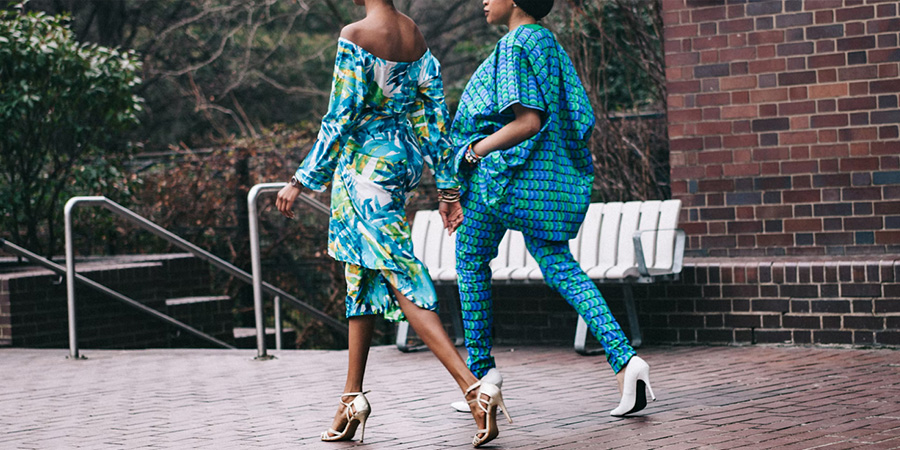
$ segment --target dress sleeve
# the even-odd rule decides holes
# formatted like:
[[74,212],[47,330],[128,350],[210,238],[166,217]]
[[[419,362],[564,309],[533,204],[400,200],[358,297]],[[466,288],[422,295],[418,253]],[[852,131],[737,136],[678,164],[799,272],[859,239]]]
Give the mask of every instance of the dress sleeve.
[[295,173],[296,178],[307,187],[315,191],[323,191],[332,180],[342,148],[346,142],[350,132],[357,124],[360,117],[366,90],[366,81],[362,59],[355,47],[342,41],[339,41],[333,76],[333,81],[328,110],[322,121],[321,127],[314,145]]
[[460,187],[453,172],[453,151],[447,130],[447,122],[449,115],[445,100],[440,65],[436,58],[432,56],[422,69],[419,78],[418,94],[409,117],[423,153],[423,158],[435,177],[437,189],[447,189]]

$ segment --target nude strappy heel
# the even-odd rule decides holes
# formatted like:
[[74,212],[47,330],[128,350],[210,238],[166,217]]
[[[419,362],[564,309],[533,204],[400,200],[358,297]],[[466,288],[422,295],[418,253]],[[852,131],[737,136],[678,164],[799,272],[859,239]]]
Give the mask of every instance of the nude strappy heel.
[[[338,431],[331,428],[321,434],[321,441],[342,441],[351,440],[354,436],[358,426],[361,432],[360,442],[363,443],[364,435],[365,423],[371,411],[371,407],[364,394],[371,391],[353,392],[341,394],[340,403],[346,407],[345,412],[347,422],[342,431]],[[344,402],[343,397],[356,396],[351,402]]]
[[[496,420],[496,415],[498,407],[502,408],[502,411],[509,423],[513,422],[503,401],[501,390],[497,385],[482,381],[478,381],[466,390],[466,396],[475,389],[478,389],[476,398],[467,401],[470,404],[477,403],[478,407],[485,413],[485,420],[486,428],[478,430],[473,439],[473,446],[477,448],[489,442],[494,439],[499,435],[499,431]],[[482,398],[487,395],[488,399]]]
[[642,410],[646,406],[647,402],[645,387],[650,394],[651,399],[655,401],[656,399],[651,387],[649,379],[649,366],[644,360],[637,356],[633,356],[629,361],[625,369],[623,391],[619,406],[610,412],[610,416],[622,416]]

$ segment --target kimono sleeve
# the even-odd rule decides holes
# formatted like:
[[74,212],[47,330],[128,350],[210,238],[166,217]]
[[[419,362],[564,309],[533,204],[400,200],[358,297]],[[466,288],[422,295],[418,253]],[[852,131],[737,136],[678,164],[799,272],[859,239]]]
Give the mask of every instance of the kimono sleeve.
[[425,63],[420,74],[417,96],[409,117],[423,153],[423,158],[435,176],[437,189],[457,188],[459,184],[454,176],[453,163],[453,150],[447,131],[447,122],[449,115],[445,100],[440,65],[436,58],[432,57],[429,61]]
[[498,112],[507,112],[512,105],[518,103],[526,107],[547,113],[548,109],[540,87],[541,83],[538,74],[541,62],[541,47],[533,46],[527,46],[518,40],[507,40],[500,43],[498,47],[496,67],[497,73],[497,100]]
[[315,191],[323,191],[332,180],[342,148],[346,142],[350,133],[358,123],[366,91],[366,81],[362,58],[355,46],[343,41],[339,41],[334,70],[333,81],[328,110],[322,121],[321,127],[314,145],[295,173],[296,178],[307,187]]

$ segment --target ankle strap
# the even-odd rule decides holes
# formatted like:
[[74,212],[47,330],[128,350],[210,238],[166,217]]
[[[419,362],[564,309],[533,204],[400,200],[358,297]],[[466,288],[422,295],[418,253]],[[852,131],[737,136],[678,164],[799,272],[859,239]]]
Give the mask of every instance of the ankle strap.
[[372,391],[368,390],[367,391],[359,392],[349,392],[341,394],[340,398],[342,398],[346,396],[354,396],[363,395],[368,393]]

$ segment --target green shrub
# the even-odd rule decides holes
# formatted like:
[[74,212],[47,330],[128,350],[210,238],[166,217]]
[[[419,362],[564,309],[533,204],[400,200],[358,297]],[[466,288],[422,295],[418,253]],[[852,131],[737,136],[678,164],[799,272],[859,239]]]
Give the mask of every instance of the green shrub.
[[122,138],[123,131],[136,124],[142,101],[131,92],[138,83],[139,61],[134,54],[100,46],[77,43],[68,25],[68,17],[25,11],[23,2],[0,12],[0,150],[0,227],[5,236],[41,253],[51,254],[60,250],[57,240],[61,230],[62,203],[72,195],[101,194],[116,197],[126,194],[130,179],[118,169],[118,162],[129,154],[127,143]]

